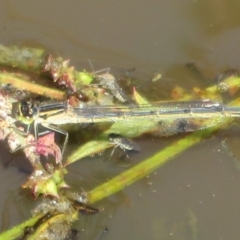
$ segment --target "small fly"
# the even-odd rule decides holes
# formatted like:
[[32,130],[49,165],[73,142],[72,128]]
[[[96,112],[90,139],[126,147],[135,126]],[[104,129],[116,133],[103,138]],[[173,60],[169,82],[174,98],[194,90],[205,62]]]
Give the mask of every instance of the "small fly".
[[[103,69],[95,72],[92,64],[90,60],[89,59],[89,63],[93,71],[96,75],[96,79],[100,81],[100,85],[105,88],[109,89],[115,98],[119,100],[120,102],[125,103],[129,101],[129,99],[126,95],[122,89],[118,84],[115,78],[112,74],[109,73],[110,69],[111,68]],[[101,73],[104,72],[103,74],[98,74]]]
[[112,74],[106,73],[98,75],[97,74],[97,78],[100,80],[100,84],[104,87],[108,88],[115,97],[117,99],[121,102],[124,103],[128,101],[129,100],[128,98],[122,89],[118,84],[115,78]]
[[[112,133],[108,135],[108,140],[109,138],[110,143],[114,144],[115,146],[111,153],[110,158],[111,158],[116,148],[119,147],[124,150],[124,152],[128,151],[135,152],[139,152],[141,151],[141,147],[138,144],[131,140],[127,138],[124,138],[122,135],[118,134]],[[129,158],[127,154],[125,154],[128,158]]]
[[231,90],[231,86],[227,83],[227,79],[233,77],[239,77],[239,72],[237,70],[231,69],[233,70],[228,70],[217,76],[217,80],[216,78],[217,83],[217,87],[219,92],[223,93],[228,91]]

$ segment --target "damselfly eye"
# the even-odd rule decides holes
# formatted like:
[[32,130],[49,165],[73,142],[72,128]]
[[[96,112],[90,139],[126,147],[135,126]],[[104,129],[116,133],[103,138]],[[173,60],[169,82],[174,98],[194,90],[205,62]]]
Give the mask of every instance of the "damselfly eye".
[[32,101],[21,101],[20,106],[20,110],[19,114],[20,114],[25,117],[28,118],[33,118],[37,113],[37,107],[35,106],[34,105]]
[[22,101],[20,107],[21,105],[20,110],[22,114],[22,115],[26,117],[27,116],[29,116],[30,106],[29,102],[25,101]]

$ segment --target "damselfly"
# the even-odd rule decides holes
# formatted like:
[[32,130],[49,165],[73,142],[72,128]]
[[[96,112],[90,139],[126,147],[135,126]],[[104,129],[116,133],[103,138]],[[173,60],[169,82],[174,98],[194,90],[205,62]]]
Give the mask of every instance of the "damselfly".
[[[68,132],[57,127],[59,125],[71,123],[76,123],[80,124],[84,123],[115,122],[119,122],[127,126],[134,128],[134,121],[143,121],[147,119],[160,124],[164,121],[174,120],[172,124],[168,122],[168,128],[171,129],[174,125],[174,133],[179,133],[193,131],[213,126],[224,121],[227,118],[236,118],[240,117],[240,107],[228,107],[218,102],[214,102],[209,100],[197,100],[195,101],[171,102],[161,102],[152,104],[148,104],[136,106],[116,106],[86,105],[83,107],[72,107],[67,102],[49,103],[38,103],[33,101],[29,102],[23,101],[19,103],[15,115],[17,120],[29,127],[32,125],[34,126],[34,132],[36,139],[38,136],[38,128],[39,124],[51,131],[59,132],[65,136],[65,139],[63,144],[62,153],[64,152],[68,139]],[[212,120],[207,125],[194,125],[191,119],[204,120]]]

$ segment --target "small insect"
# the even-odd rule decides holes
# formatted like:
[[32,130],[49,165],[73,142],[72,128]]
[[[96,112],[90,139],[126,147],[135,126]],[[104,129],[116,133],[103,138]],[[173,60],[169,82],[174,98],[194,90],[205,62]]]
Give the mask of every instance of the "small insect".
[[217,87],[219,92],[223,93],[229,91],[231,89],[231,85],[230,87],[229,84],[224,80],[226,80],[231,77],[237,77],[239,76],[239,72],[237,70],[231,69],[233,70],[228,70],[223,72],[222,74],[218,75],[216,79],[217,83]]
[[106,234],[109,232],[109,229],[106,225],[100,234],[100,237],[99,235],[98,240],[105,239]]
[[[108,135],[108,137],[110,142],[115,145],[114,149],[113,149],[111,154],[110,157],[111,158],[116,148],[119,147],[125,151],[123,152],[130,151],[139,152],[141,151],[141,147],[138,144],[131,140],[127,138],[125,138],[119,134],[112,133]],[[127,153],[126,156],[128,157]]]
[[105,226],[104,231],[104,233],[108,233],[109,230],[107,226]]
[[118,84],[115,78],[112,74],[106,73],[98,75],[97,74],[97,78],[100,80],[100,84],[104,87],[108,88],[117,99],[121,102],[123,102],[123,103],[128,101],[128,98],[121,87]]
[[83,203],[81,203],[77,201],[73,201],[73,204],[76,209],[81,213],[83,214],[90,215],[95,214],[99,212],[99,209],[95,208],[94,208]]
[[[94,68],[90,60],[88,60],[91,67],[93,71],[96,75],[96,79],[100,81],[100,85],[102,85],[102,87],[109,89],[115,98],[119,100],[120,102],[124,103],[128,101],[129,99],[126,95],[123,90],[118,84],[115,77],[111,74],[109,73],[110,69],[110,68],[103,69],[98,71],[94,71]],[[101,73],[103,74],[98,74]]]

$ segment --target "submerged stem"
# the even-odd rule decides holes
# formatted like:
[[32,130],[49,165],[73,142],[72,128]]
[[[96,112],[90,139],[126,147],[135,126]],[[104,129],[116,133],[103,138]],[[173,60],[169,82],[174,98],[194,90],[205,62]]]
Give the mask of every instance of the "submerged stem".
[[[192,133],[184,138],[174,142],[173,144],[160,151],[149,158],[128,170],[125,171],[119,175],[115,177],[109,181],[102,184],[91,191],[87,193],[89,201],[89,203],[94,203],[119,191],[130,185],[136,181],[146,176],[150,173],[169,161],[179,154],[191,147],[200,142],[204,139],[212,135],[215,131],[219,130],[221,126],[226,125],[228,126],[232,121],[232,119],[227,119],[223,122],[218,124],[213,127],[203,130]],[[230,103],[231,106],[235,106],[240,104],[240,97]]]
[[42,217],[43,217],[44,214],[40,215],[37,215],[24,222],[23,223],[16,226],[11,229],[8,230],[0,234],[0,239],[3,240],[10,240],[15,239],[22,235],[24,233],[24,229],[27,227],[32,226]]
[[190,147],[200,142],[205,138],[210,136],[215,131],[219,129],[220,125],[217,125],[212,128],[195,132],[180,140],[175,142],[170,146],[169,146],[155,154],[151,157],[128,170],[115,177],[109,181],[100,185],[88,193],[89,203],[94,203],[119,191],[130,185],[136,181],[146,176],[150,173],[169,161],[174,157],[181,153]]

